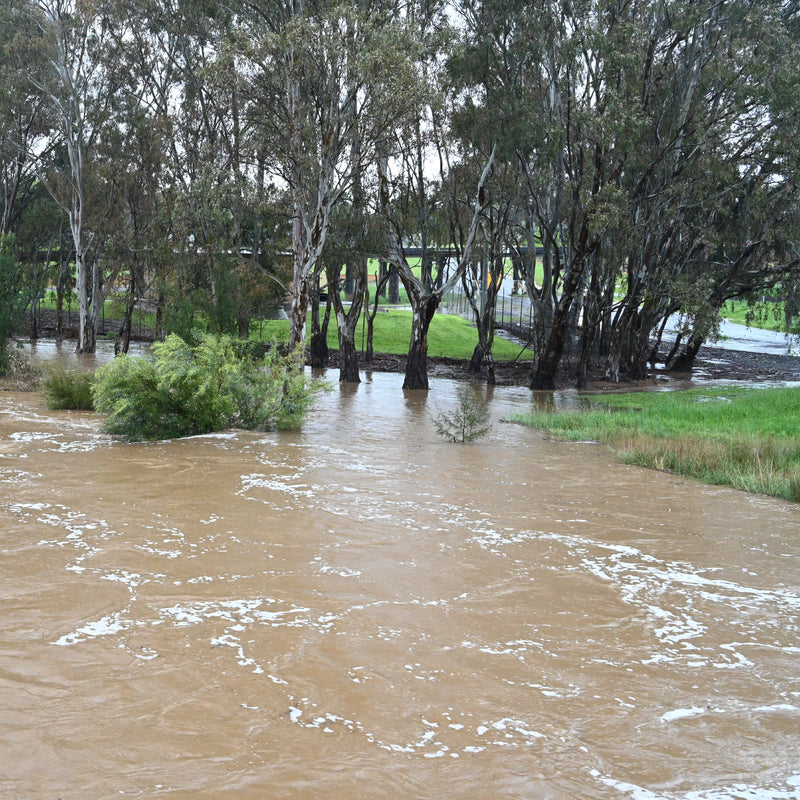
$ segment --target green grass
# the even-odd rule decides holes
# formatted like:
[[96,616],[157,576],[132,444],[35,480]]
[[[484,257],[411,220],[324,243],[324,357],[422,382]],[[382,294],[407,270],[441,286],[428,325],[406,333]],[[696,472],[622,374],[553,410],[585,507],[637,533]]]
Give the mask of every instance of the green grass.
[[724,485],[800,503],[800,388],[772,389],[727,388],[715,390],[696,389],[680,392],[634,393],[596,398],[587,410],[575,412],[537,412],[513,416],[515,421],[548,431],[556,437],[575,441],[594,440],[609,445],[620,459],[627,463],[669,471],[712,484]]
[[[428,336],[428,355],[432,357],[449,357],[457,359],[469,359],[477,342],[477,330],[468,320],[457,316],[440,313],[434,317]],[[410,311],[395,309],[382,305],[375,319],[373,347],[376,353],[398,354],[402,355],[408,352],[412,317]],[[251,337],[261,341],[288,341],[289,322],[285,320],[254,320],[251,325]],[[529,360],[533,356],[529,350],[520,355],[520,346],[496,335],[493,355],[497,361],[508,361],[516,359]],[[105,315],[107,319],[122,319],[124,308],[122,303],[111,298],[106,302]],[[366,345],[366,320],[363,314],[358,324],[357,344],[362,351]],[[339,348],[335,320],[331,320],[328,332],[328,345],[334,349]],[[154,327],[156,317],[152,314],[143,315],[136,311],[134,323]],[[55,307],[55,295],[49,292],[42,304],[50,307]],[[405,291],[401,290],[401,304],[405,297]]]
[[785,330],[785,304],[781,301],[763,303],[754,307],[743,301],[729,301],[723,306],[722,315],[730,322],[756,328],[781,332]]
[[[447,357],[459,359],[469,359],[477,342],[477,330],[466,319],[453,315],[437,314],[432,321],[428,337],[428,355],[432,357]],[[402,355],[408,352],[412,318],[411,312],[398,310],[378,311],[375,321],[373,345],[375,352]],[[275,340],[284,342],[288,340],[289,324],[288,320],[270,320],[253,324],[253,334],[263,341]],[[497,361],[513,360],[520,354],[520,346],[500,337],[495,337],[494,357]],[[334,349],[338,347],[336,323],[332,320],[328,330],[328,345]],[[358,327],[357,344],[359,348],[366,343],[365,324],[362,317]],[[526,351],[520,358],[532,358],[530,351]]]

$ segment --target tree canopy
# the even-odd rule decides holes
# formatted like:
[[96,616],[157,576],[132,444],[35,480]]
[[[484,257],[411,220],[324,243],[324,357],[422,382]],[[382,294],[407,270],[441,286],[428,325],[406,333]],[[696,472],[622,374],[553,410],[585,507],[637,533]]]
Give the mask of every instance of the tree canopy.
[[[335,307],[345,380],[359,379],[352,335],[368,289],[367,257],[378,259],[403,282],[414,314],[405,387],[426,388],[426,330],[445,292],[459,287],[471,300],[479,335],[472,368],[492,371],[493,291],[513,260],[531,306],[532,388],[553,388],[569,353],[584,380],[590,367],[614,381],[641,378],[655,358],[685,368],[714,329],[727,299],[780,295],[790,316],[796,313],[798,258],[797,138],[800,103],[800,10],[781,0],[399,0],[319,2],[315,0],[5,0],[0,15],[0,229],[8,271],[30,311],[46,288],[75,293],[80,314],[77,349],[93,350],[101,308],[113,292],[123,297],[127,317],[119,336],[125,349],[135,306],[156,308],[160,334],[190,335],[199,322],[210,331],[248,336],[251,321],[286,303],[291,322],[291,345],[305,344],[307,313],[326,265],[330,283],[347,264],[353,304]],[[679,319],[678,339],[667,348],[660,343],[667,321]]]

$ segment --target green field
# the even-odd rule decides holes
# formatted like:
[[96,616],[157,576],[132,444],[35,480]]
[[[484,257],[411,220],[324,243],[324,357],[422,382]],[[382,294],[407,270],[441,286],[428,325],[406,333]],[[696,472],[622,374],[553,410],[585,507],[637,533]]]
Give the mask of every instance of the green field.
[[[470,359],[477,342],[477,331],[471,323],[462,317],[440,313],[433,318],[428,335],[428,356],[433,357],[446,357],[458,359]],[[375,318],[373,344],[374,352],[401,355],[408,352],[412,319],[412,312],[401,310],[380,310]],[[274,340],[287,341],[289,333],[289,320],[268,320],[253,325],[253,336],[264,341]],[[519,357],[524,360],[533,358],[529,349],[521,353],[522,347],[496,335],[494,342],[494,358],[499,361],[509,361]],[[356,343],[360,349],[366,345],[366,324],[363,318],[359,321]],[[328,345],[333,349],[339,348],[336,325],[333,321],[328,328]]]
[[722,313],[729,322],[747,326],[781,332],[785,330],[785,304],[780,301],[765,303],[755,307],[750,305],[743,301],[729,301],[723,306]]

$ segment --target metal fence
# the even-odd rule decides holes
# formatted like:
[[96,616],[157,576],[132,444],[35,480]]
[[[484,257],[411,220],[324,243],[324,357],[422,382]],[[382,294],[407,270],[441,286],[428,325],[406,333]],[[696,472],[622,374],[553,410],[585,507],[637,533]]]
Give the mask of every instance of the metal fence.
[[[528,339],[533,326],[533,312],[532,307],[526,295],[501,292],[497,298],[495,313],[495,324],[498,329],[504,330],[524,340]],[[468,300],[463,292],[452,292],[444,297],[439,309],[445,313],[460,315],[474,323],[474,313]]]

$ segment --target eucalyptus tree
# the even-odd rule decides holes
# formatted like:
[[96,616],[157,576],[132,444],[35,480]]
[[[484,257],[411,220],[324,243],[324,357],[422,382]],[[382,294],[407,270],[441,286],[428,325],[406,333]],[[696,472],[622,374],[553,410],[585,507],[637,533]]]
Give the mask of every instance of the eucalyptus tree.
[[[427,198],[430,180],[414,159],[398,165],[396,172],[392,173],[386,161],[380,161],[382,211],[389,224],[389,259],[407,293],[412,311],[412,325],[403,388],[410,390],[427,390],[429,386],[427,370],[427,337],[430,325],[443,297],[461,281],[470,264],[478,234],[479,223],[485,200],[484,187],[494,159],[495,147],[485,157],[483,170],[476,182],[474,198],[471,202],[458,195],[454,197],[455,206],[450,209],[455,222],[449,244],[455,253],[455,264],[450,264],[447,277],[442,271],[448,265],[439,261],[440,274],[435,277],[425,267],[433,255],[431,246],[425,239],[426,227],[417,226],[419,215],[428,213],[427,207],[418,203],[418,187],[422,186]],[[414,269],[407,245],[420,241],[421,263],[420,275]]]
[[319,261],[329,231],[333,207],[351,187],[356,176],[365,174],[380,146],[414,99],[416,78],[413,68],[413,45],[403,24],[385,4],[254,1],[238,5],[236,21],[242,32],[242,73],[248,80],[249,111],[259,145],[268,167],[288,189],[291,199],[293,270],[291,286],[290,345],[304,343],[310,278],[320,268]]
[[40,53],[28,47],[27,42],[36,30],[30,19],[26,18],[15,4],[8,2],[0,6],[0,85],[5,89],[0,95],[0,235],[8,235],[18,224],[26,202],[30,197],[36,180],[34,159],[31,154],[38,149],[45,148],[48,131],[46,108],[41,95],[27,76],[39,74],[45,65]]
[[9,367],[9,360],[8,341],[16,326],[20,311],[21,282],[20,267],[14,251],[13,236],[9,234],[0,234],[0,375],[5,374]]
[[[466,24],[465,45],[452,67],[460,69],[464,87],[461,116],[474,120],[471,142],[490,135],[493,124],[503,127],[498,160],[508,164],[510,149],[517,161],[522,189],[509,230],[509,245],[519,248],[533,311],[534,362],[531,388],[554,388],[564,353],[579,344],[581,380],[591,362],[611,380],[643,377],[656,340],[672,313],[683,309],[694,327],[693,348],[704,339],[725,298],[787,279],[796,264],[791,242],[796,231],[795,167],[788,144],[795,132],[791,86],[796,86],[796,47],[786,24],[788,5],[777,2],[659,0],[631,3],[484,0],[459,5]],[[541,265],[534,258],[536,239],[541,241]]]
[[770,287],[790,277],[798,262],[790,244],[798,234],[797,199],[792,176],[796,171],[795,148],[787,143],[796,135],[796,115],[788,98],[797,82],[797,47],[784,25],[782,4],[766,2],[758,5],[732,0],[724,2],[654,4],[647,15],[625,19],[626,40],[635,29],[646,57],[637,64],[622,63],[612,47],[607,61],[614,64],[614,75],[625,74],[624,88],[615,87],[616,96],[635,112],[640,135],[638,148],[631,146],[618,183],[628,205],[626,227],[624,293],[610,321],[605,375],[612,379],[643,377],[654,345],[669,316],[680,309],[689,322],[686,345],[679,358],[682,366],[690,364],[704,339],[714,330],[724,300]]
[[[356,181],[351,197],[339,203],[333,212],[331,232],[327,239],[322,258],[325,269],[327,301],[326,314],[334,313],[337,325],[338,339],[339,381],[356,383],[360,381],[358,349],[356,339],[357,327],[369,298],[368,258],[370,254],[378,253],[385,249],[385,231],[366,201],[363,182]],[[316,325],[316,335],[321,337],[327,326],[312,319],[312,325]],[[342,280],[342,267],[346,278]]]
[[138,72],[143,75],[142,111],[152,118],[163,142],[158,165],[160,178],[159,227],[168,229],[173,242],[171,250],[159,252],[161,298],[167,324],[189,336],[200,315],[211,330],[248,332],[253,286],[257,283],[259,244],[251,240],[258,231],[254,218],[260,200],[257,162],[240,109],[242,83],[235,65],[236,54],[231,12],[223,5],[165,1],[152,7],[145,4],[141,11],[151,24],[140,46],[131,48],[133,60],[146,58],[156,66],[155,78],[146,77],[147,63],[140,63]]
[[[465,88],[460,115],[470,123],[463,133],[476,142],[493,135],[498,142],[498,173],[509,176],[492,194],[495,212],[495,253],[502,252],[501,238],[514,251],[523,274],[532,309],[534,359],[531,388],[553,389],[563,354],[578,314],[590,265],[598,248],[604,223],[596,214],[604,187],[602,175],[603,108],[598,85],[593,76],[596,43],[601,41],[597,10],[591,0],[563,3],[552,0],[482,0],[458,4],[466,29],[462,50],[450,66]],[[537,262],[537,246],[541,247],[541,263]]]
[[[617,39],[604,57],[606,96],[619,117],[623,104],[642,135],[629,143],[617,182],[628,203],[629,213],[619,221],[626,235],[617,237],[618,254],[624,258],[624,290],[605,333],[606,376],[612,380],[644,378],[652,331],[680,304],[681,276],[696,260],[697,235],[689,233],[693,221],[707,227],[717,200],[715,159],[722,154],[726,132],[736,111],[721,99],[735,86],[735,75],[721,73],[720,52],[727,51],[731,33],[725,4],[671,2],[616,15],[608,33]],[[632,63],[619,56],[619,39],[623,30],[629,39],[632,31],[645,57]]]
[[[453,28],[444,3],[438,2],[407,3],[406,14],[419,43],[418,71],[423,83],[423,92],[411,115],[397,122],[393,130],[393,141],[386,150],[378,153],[379,188],[378,206],[387,226],[388,246],[387,260],[405,288],[412,311],[412,322],[403,389],[428,389],[427,360],[427,336],[430,324],[444,296],[460,281],[471,260],[483,201],[482,190],[494,157],[494,144],[489,142],[489,150],[469,154],[484,167],[467,192],[475,191],[474,201],[464,198],[463,187],[453,190],[455,156],[449,123],[453,94],[445,75],[445,60],[453,39]],[[455,257],[441,257],[441,252],[455,252]],[[411,257],[409,247],[420,255]]]
[[[39,160],[38,174],[47,184],[68,215],[74,250],[76,287],[80,319],[76,350],[80,352],[94,352],[98,322],[104,299],[100,257],[103,243],[97,230],[93,229],[87,214],[94,147],[107,121],[113,89],[103,68],[100,56],[106,41],[104,9],[90,3],[76,3],[71,0],[28,0],[18,8],[20,23],[29,26],[34,33],[28,43],[28,52],[38,54],[44,61],[42,68],[32,69],[29,62],[21,66],[22,73],[50,107],[53,119],[53,133],[65,152],[64,164]],[[51,166],[56,169],[46,174],[45,168]]]
[[[724,102],[735,110],[709,148],[707,174],[713,176],[714,186],[706,195],[703,214],[685,214],[685,238],[693,243],[689,287],[681,298],[680,310],[687,322],[684,340],[678,342],[671,355],[677,368],[690,369],[702,343],[715,331],[725,302],[731,298],[752,302],[760,296],[785,295],[790,316],[793,296],[800,277],[800,255],[796,244],[800,228],[800,202],[795,177],[800,167],[796,145],[798,130],[797,106],[800,101],[797,34],[792,25],[788,4],[766,4],[755,14],[741,7],[737,34],[728,48],[733,55],[730,66],[744,77],[736,83],[731,81]],[[753,36],[760,42],[756,52],[745,45]]]
[[[520,167],[520,154],[528,152],[537,131],[530,125],[531,105],[539,99],[532,93],[531,76],[539,70],[536,30],[530,4],[503,0],[456,3],[462,24],[460,37],[448,60],[448,75],[456,94],[453,122],[453,131],[464,152],[490,148],[493,141],[497,143],[495,162],[484,187],[484,206],[480,220],[479,270],[474,262],[464,275],[464,288],[472,308],[478,332],[478,341],[470,365],[471,372],[486,368],[488,382],[494,383],[494,366],[492,352],[497,298],[506,269],[506,254],[512,251],[517,262],[522,254],[528,254],[527,243],[518,234],[528,204],[523,172]],[[469,170],[469,162],[464,162],[459,170]]]

